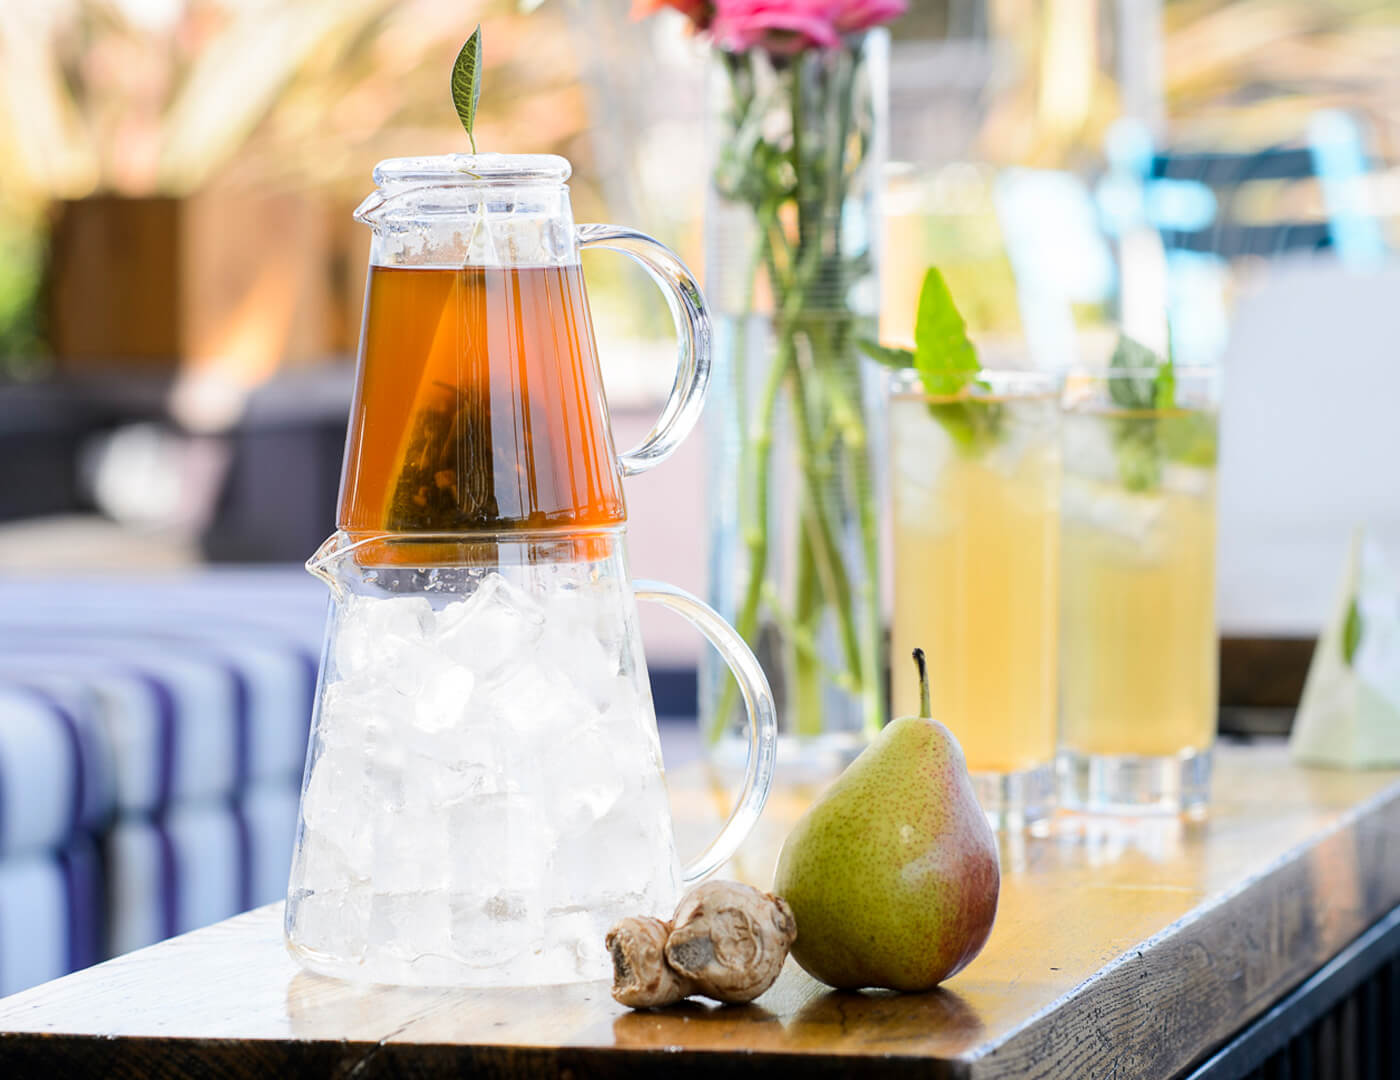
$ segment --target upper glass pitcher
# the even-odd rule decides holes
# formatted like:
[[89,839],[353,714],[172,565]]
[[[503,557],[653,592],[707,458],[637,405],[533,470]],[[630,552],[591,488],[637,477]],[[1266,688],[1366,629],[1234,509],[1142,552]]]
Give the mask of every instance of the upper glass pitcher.
[[[485,155],[390,159],[373,173],[378,189],[355,213],[374,230],[358,376],[337,523],[345,532],[495,532],[609,526],[626,520],[620,478],[664,460],[695,424],[702,404],[709,368],[709,323],[699,291],[685,267],[667,249],[639,233],[610,226],[574,225],[566,184],[571,166],[560,157]],[[657,425],[639,448],[618,458],[611,442],[579,252],[590,246],[616,248],[636,258],[664,288],[680,335],[680,356],[673,393]]]
[[[622,478],[660,463],[695,424],[709,371],[709,320],[697,284],[669,249],[630,229],[572,223],[563,158],[484,155],[388,160],[374,171],[378,189],[355,214],[374,231],[359,362],[335,532],[307,564],[332,593],[285,918],[288,949],[311,971],[368,982],[494,986],[559,983],[608,977],[605,932],[628,914],[670,917],[682,888],[719,868],[751,828],[766,798],[773,767],[775,723],[768,683],[742,639],[705,604],[671,586],[632,581],[627,566]],[[677,856],[635,603],[638,597],[663,604],[693,622],[729,662],[750,713],[750,754],[739,802],[714,843],[684,869]],[[613,247],[640,261],[667,294],[680,341],[675,384],[652,432],[630,453],[614,453],[579,257],[587,246]]]

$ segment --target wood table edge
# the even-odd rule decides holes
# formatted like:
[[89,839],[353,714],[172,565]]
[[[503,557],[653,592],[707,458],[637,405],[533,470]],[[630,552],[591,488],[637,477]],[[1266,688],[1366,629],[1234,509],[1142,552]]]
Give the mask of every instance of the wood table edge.
[[[836,1080],[868,1072],[892,1080],[970,1080],[965,1063],[934,1060],[915,1054],[887,1054],[864,1057],[822,1052],[663,1047],[657,1048],[426,1043],[319,1039],[248,1039],[177,1036],[124,1036],[37,1032],[0,1032],[0,1065],[7,1075],[100,1075],[114,1078],[139,1077],[143,1080],[180,1080],[192,1076],[260,1078],[281,1075],[354,1077],[363,1080],[378,1076],[417,1077],[468,1071],[488,1077],[555,1076],[562,1078],[586,1076],[591,1080],[630,1080],[639,1075],[662,1075],[679,1080],[712,1080],[718,1069],[728,1078],[796,1076]],[[116,1042],[122,1047],[120,1062],[112,1060]]]
[[[1013,1077],[1076,1078],[1089,1073],[1078,1051],[1087,1037],[1101,1044],[1095,1060],[1132,1062],[1123,1075],[1177,1075],[1259,1016],[1322,967],[1329,959],[1400,905],[1400,786],[1392,785],[1342,815],[1336,823],[1212,900],[1110,961],[1082,983],[1046,1005],[1018,1027],[965,1057],[971,1080],[1009,1080]],[[1193,1027],[1202,1034],[1188,1054],[1171,1045],[1171,1028],[1154,1036],[1140,1025],[1143,1017],[1123,1008],[1123,1003],[1141,1004],[1152,1017],[1166,1017],[1171,1007],[1191,1020],[1193,1011],[1186,999],[1231,992],[1229,983],[1250,978],[1249,962],[1274,958],[1261,984],[1234,1008],[1218,1008]],[[1324,886],[1337,883],[1337,871],[1356,870],[1363,893],[1355,910],[1333,911],[1334,925],[1313,926],[1313,916],[1328,913],[1307,885],[1316,872]],[[1173,993],[1154,1002],[1143,1000],[1146,987],[1169,988]],[[1230,953],[1232,930],[1238,930],[1251,949]],[[1218,960],[1239,968],[1224,981],[1214,969]],[[1360,852],[1349,865],[1345,858],[1348,846]],[[1260,941],[1275,946],[1260,955]],[[1175,970],[1190,972],[1171,981]]]

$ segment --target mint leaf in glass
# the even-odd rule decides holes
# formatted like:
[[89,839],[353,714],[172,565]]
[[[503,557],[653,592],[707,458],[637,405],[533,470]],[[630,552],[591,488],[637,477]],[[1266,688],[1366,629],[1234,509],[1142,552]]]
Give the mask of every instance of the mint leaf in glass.
[[1360,644],[1363,630],[1363,622],[1359,609],[1357,597],[1353,595],[1349,604],[1343,626],[1342,641],[1342,652],[1345,663],[1349,666],[1353,664],[1355,656]]
[[1176,407],[1176,383],[1174,363],[1170,353],[1164,358],[1152,349],[1125,334],[1121,334],[1110,360],[1108,385],[1110,400],[1127,414],[1116,418],[1113,427],[1120,482],[1127,491],[1146,492],[1156,490],[1161,484],[1168,430],[1175,427],[1176,417],[1168,416]]
[[[981,368],[975,347],[967,335],[965,321],[955,304],[944,278],[936,267],[929,267],[922,284],[916,317],[914,363],[926,393],[932,397],[953,397],[966,394],[973,388],[989,390],[987,383],[978,377]],[[1002,406],[998,403],[969,397],[961,402],[930,402],[929,410],[961,451],[968,454],[980,453],[998,439],[1002,422]]]
[[477,152],[473,131],[475,118],[480,96],[481,29],[479,24],[459,52],[453,67],[451,79],[452,98],[459,119],[470,140],[473,154]]
[[[981,370],[975,347],[966,334],[966,325],[938,268],[927,270],[920,293],[915,326],[915,349],[893,348],[862,338],[857,344],[873,361],[895,370],[916,369],[925,394],[932,398],[951,398],[966,394],[972,388],[990,390],[986,382],[978,377]],[[982,451],[999,437],[1003,415],[1002,404],[969,396],[959,401],[931,401],[928,406],[932,416],[939,422],[960,451],[970,454]]]
[[975,347],[967,336],[965,321],[956,307],[942,274],[936,267],[931,267],[926,273],[921,289],[916,316],[914,362],[926,390],[931,396],[949,396],[958,394],[970,383],[974,382],[980,367]]
[[[1125,409],[1136,410],[1150,410],[1158,407],[1158,385],[1159,369],[1169,365],[1153,350],[1125,334],[1121,334],[1110,360],[1109,394],[1113,403]],[[1174,392],[1174,375],[1170,385]]]
[[1176,367],[1169,348],[1166,358],[1125,334],[1120,337],[1110,360],[1109,394],[1111,401],[1127,414],[1114,418],[1114,441],[1118,459],[1120,481],[1128,491],[1143,492],[1159,488],[1165,461],[1196,467],[1214,466],[1217,456],[1216,425],[1213,416],[1178,405]]

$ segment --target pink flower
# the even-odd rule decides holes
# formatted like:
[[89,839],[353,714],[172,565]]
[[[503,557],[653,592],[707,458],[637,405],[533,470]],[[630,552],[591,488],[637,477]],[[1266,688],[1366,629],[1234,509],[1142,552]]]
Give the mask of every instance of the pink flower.
[[857,32],[893,21],[904,14],[908,7],[908,0],[836,0],[835,28],[842,33]]
[[780,53],[796,52],[807,47],[833,48],[839,44],[840,38],[835,25],[841,0],[716,0],[711,32],[717,46],[733,52],[743,52],[758,46]]

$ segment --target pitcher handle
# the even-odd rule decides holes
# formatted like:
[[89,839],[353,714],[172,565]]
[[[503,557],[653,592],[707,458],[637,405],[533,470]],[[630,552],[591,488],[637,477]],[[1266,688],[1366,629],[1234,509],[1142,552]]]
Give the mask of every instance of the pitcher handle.
[[625,254],[641,265],[663,291],[678,334],[678,363],[670,395],[654,426],[638,446],[620,456],[623,477],[645,472],[665,460],[692,430],[700,415],[710,375],[712,334],[708,310],[697,281],[681,261],[668,247],[638,231],[605,224],[580,224],[574,231],[579,248],[599,247]]
[[688,888],[712,874],[731,857],[756,823],[767,800],[774,774],[777,732],[775,706],[769,683],[758,661],[740,635],[719,614],[695,596],[675,586],[659,582],[638,580],[633,587],[639,599],[654,601],[686,618],[709,640],[732,670],[741,692],[749,722],[749,741],[746,770],[739,798],[722,829],[709,846],[683,870],[683,885]]

